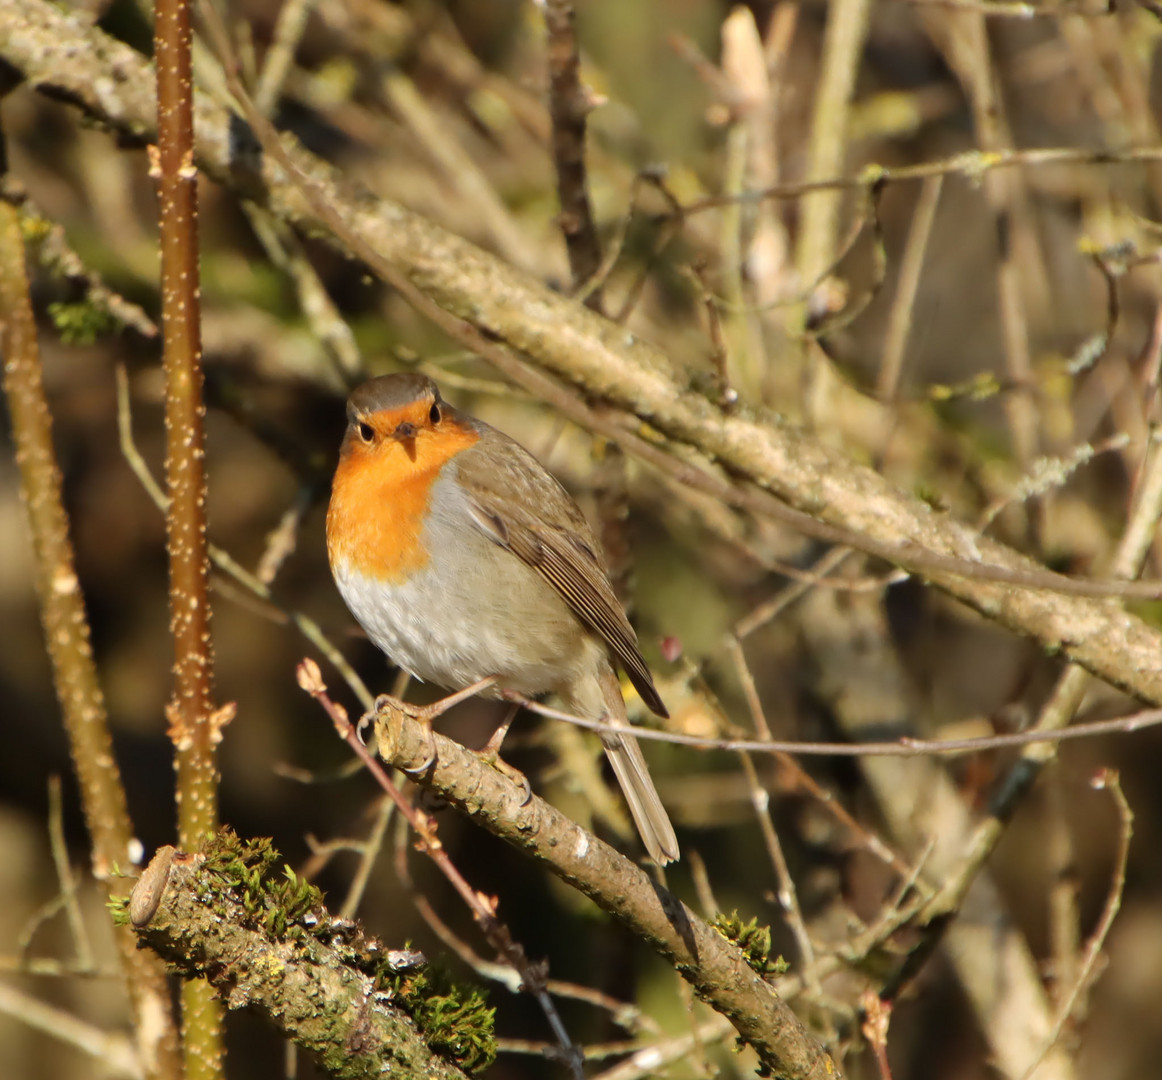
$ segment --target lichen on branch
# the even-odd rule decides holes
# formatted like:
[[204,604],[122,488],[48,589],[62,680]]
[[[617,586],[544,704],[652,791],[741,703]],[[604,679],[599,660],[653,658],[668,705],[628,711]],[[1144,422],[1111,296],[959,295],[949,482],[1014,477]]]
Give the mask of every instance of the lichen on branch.
[[128,900],[111,905],[118,921],[133,923],[140,939],[158,952],[183,978],[205,977],[230,1008],[248,1007],[262,1014],[315,1057],[331,1075],[347,1078],[381,1077],[389,1065],[393,1076],[457,1080],[486,1068],[496,1058],[493,1012],[478,989],[461,987],[407,950],[389,950],[351,921],[334,917],[327,911],[321,891],[284,866],[268,839],[243,840],[224,829],[199,854],[160,850]]

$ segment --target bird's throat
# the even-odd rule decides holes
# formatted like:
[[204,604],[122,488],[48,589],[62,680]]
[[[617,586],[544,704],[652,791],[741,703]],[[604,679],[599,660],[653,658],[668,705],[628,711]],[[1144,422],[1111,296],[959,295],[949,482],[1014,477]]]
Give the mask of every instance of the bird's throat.
[[402,442],[390,441],[372,448],[354,447],[342,457],[334,478],[327,518],[328,555],[334,574],[355,572],[363,577],[391,583],[400,582],[424,566],[430,557],[423,544],[423,531],[433,486],[447,462],[478,440],[478,433],[465,428],[420,435]]

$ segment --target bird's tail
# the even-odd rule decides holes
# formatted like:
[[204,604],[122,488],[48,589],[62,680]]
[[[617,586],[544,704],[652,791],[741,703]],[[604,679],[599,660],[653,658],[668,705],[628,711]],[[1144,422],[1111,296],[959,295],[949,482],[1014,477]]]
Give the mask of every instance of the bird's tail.
[[[679,859],[679,849],[674,828],[656,790],[637,740],[630,734],[602,733],[602,740],[608,758],[629,806],[634,821],[649,855],[659,866]],[[607,722],[628,728],[630,726],[618,679],[611,665],[606,665],[599,677]]]

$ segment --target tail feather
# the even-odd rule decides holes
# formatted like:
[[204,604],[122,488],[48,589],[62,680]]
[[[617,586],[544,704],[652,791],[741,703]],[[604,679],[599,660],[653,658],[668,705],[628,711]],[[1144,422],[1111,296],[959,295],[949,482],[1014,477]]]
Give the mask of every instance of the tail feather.
[[[630,734],[607,733],[602,736],[605,751],[626,799],[634,821],[649,855],[659,866],[679,859],[679,849],[675,831],[653,783],[637,740]],[[630,728],[621,689],[612,667],[607,665],[599,677],[608,722]]]

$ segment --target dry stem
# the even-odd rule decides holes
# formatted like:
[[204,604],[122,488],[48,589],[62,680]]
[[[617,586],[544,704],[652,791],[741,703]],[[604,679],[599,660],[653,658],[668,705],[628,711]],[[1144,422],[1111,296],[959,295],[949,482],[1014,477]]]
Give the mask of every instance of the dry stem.
[[[221,734],[212,703],[212,663],[205,507],[204,447],[197,225],[197,170],[194,163],[193,94],[190,48],[192,33],[188,0],[156,0],[155,37],[158,144],[156,163],[159,198],[162,317],[166,387],[167,478],[170,499],[167,517],[167,547],[169,556],[171,629],[174,641],[174,694],[166,713],[176,753],[179,844],[195,851],[218,824],[215,748]],[[212,1080],[222,1074],[221,1009],[207,983],[191,981],[183,984],[183,1042],[188,1080]]]

